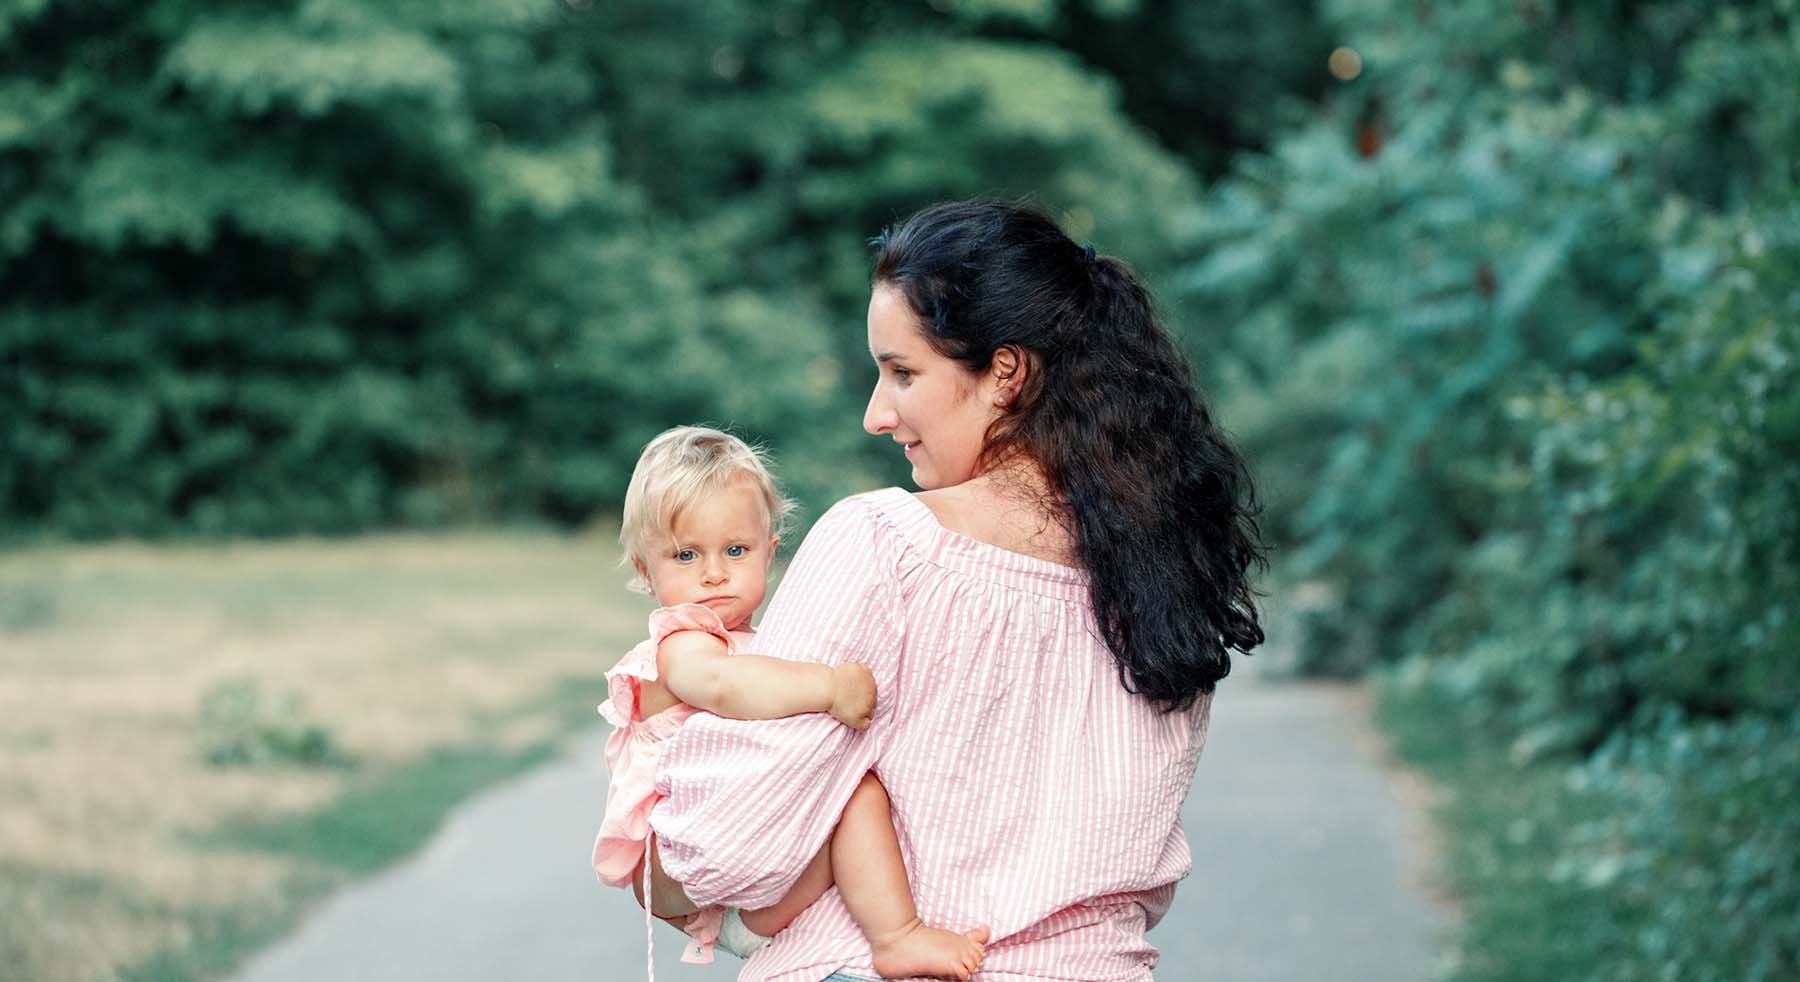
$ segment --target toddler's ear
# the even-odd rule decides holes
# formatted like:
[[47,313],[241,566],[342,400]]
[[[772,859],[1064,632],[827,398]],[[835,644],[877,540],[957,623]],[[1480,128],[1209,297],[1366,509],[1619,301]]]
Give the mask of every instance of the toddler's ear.
[[634,555],[631,558],[632,565],[639,576],[648,584],[650,579],[646,565],[640,557]]
[[768,561],[772,563],[773,558],[777,551],[781,540],[779,536],[772,536],[770,542],[768,553]]

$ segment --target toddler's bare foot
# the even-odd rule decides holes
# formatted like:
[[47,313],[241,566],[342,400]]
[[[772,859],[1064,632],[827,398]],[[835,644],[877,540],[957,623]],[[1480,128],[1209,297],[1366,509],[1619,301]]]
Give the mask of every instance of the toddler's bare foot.
[[937,977],[967,980],[978,970],[985,957],[985,945],[990,933],[986,926],[960,933],[929,927],[916,917],[902,928],[870,939],[873,952],[873,968],[885,978]]

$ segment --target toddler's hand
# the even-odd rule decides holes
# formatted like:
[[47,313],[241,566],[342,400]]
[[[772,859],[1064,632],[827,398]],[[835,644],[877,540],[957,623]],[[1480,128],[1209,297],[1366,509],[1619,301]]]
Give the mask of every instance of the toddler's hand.
[[851,728],[858,730],[866,729],[870,723],[876,701],[876,686],[871,672],[865,665],[855,662],[847,662],[833,667],[835,690],[830,715]]

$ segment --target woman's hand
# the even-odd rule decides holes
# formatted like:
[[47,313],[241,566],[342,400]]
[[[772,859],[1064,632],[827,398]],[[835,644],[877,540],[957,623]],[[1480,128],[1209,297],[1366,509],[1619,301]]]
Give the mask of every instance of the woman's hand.
[[846,662],[832,667],[835,688],[829,714],[852,729],[863,730],[869,726],[875,706],[876,688],[872,672],[864,665],[857,662]]

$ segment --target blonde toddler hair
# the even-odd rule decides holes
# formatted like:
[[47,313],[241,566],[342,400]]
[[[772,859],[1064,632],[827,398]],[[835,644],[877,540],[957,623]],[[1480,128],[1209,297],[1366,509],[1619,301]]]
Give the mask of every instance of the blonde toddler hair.
[[635,569],[628,588],[641,593],[650,593],[650,584],[636,571],[632,561],[646,562],[652,546],[672,538],[673,523],[684,508],[706,496],[721,492],[739,480],[748,479],[755,484],[772,536],[782,536],[795,504],[780,492],[766,465],[762,452],[729,433],[708,427],[684,426],[665,430],[646,445],[635,466],[624,500],[620,539],[625,552],[623,563]]

